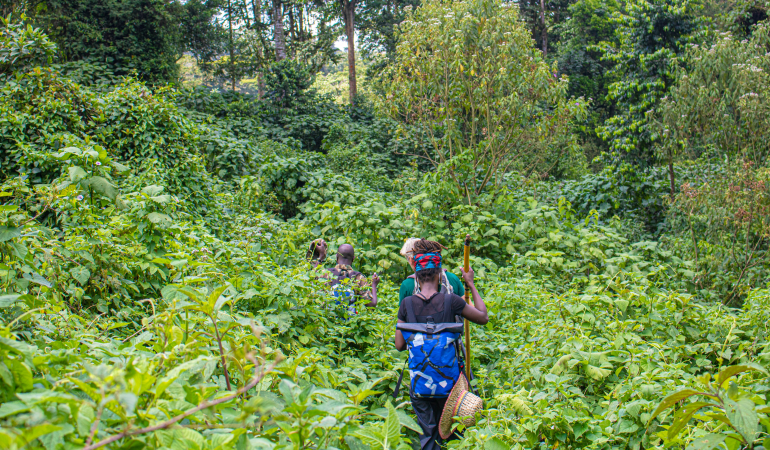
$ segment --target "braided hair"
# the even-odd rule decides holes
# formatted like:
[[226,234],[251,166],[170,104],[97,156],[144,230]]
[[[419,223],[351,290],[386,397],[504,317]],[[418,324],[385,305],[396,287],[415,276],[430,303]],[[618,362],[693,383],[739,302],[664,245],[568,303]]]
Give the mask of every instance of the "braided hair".
[[[415,254],[434,253],[440,253],[442,249],[446,249],[447,248],[437,242],[424,239],[420,239],[414,243],[413,249]],[[416,272],[416,277],[419,283],[422,284],[433,280],[437,275],[441,273],[442,269],[438,267],[433,268],[427,268]]]
[[437,242],[424,239],[419,239],[414,243],[413,247],[414,253],[431,253],[436,252],[440,253],[442,250],[447,248]]

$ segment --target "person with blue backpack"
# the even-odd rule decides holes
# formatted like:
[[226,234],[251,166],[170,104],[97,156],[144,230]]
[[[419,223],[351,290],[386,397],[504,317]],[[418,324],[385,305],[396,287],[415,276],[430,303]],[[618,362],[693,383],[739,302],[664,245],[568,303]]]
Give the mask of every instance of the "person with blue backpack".
[[[420,442],[421,450],[439,450],[443,440],[440,435],[439,422],[446,402],[455,384],[462,375],[460,338],[463,332],[463,324],[455,319],[461,316],[476,324],[484,325],[489,321],[486,305],[475,287],[473,270],[461,273],[473,298],[473,305],[465,302],[462,297],[442,290],[440,285],[442,270],[441,245],[437,242],[421,239],[414,244],[415,275],[421,287],[420,293],[405,297],[399,308],[395,344],[399,351],[409,350],[408,361],[410,372],[410,399],[422,431]],[[448,440],[454,439],[454,434]]]
[[336,265],[332,268],[327,268],[320,277],[326,279],[336,303],[345,307],[350,315],[356,315],[355,305],[357,298],[362,298],[367,302],[365,306],[371,308],[376,307],[378,301],[377,296],[377,287],[380,279],[377,273],[373,274],[370,284],[362,273],[353,269],[352,264],[355,258],[354,246],[347,244],[343,244],[338,247],[336,258]]

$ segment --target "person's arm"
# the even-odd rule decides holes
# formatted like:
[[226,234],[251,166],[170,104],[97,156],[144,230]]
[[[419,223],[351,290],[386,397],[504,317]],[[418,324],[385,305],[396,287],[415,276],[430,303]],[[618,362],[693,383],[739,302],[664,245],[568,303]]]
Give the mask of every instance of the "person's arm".
[[[401,330],[396,329],[395,340],[395,346],[398,351],[402,351],[406,350],[406,342],[401,331]],[[402,320],[398,319],[396,323],[406,323]]]
[[[370,292],[370,302],[364,306],[368,307],[376,307],[378,301],[377,296],[377,287],[380,279],[377,273],[374,273],[372,277],[372,286]],[[362,278],[361,287],[367,287],[368,285],[365,278]]]
[[489,322],[487,308],[483,300],[476,289],[474,282],[474,272],[472,268],[468,272],[462,271],[464,279],[472,296],[473,301],[473,305],[467,303],[462,312],[463,317],[476,324],[484,325]]

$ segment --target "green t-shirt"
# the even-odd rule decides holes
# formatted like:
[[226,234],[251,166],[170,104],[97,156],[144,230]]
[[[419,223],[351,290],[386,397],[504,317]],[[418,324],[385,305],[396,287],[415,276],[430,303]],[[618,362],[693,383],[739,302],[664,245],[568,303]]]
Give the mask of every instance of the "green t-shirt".
[[[399,293],[399,306],[402,300],[407,297],[413,295],[415,287],[415,278],[407,278],[402,282]],[[453,293],[459,296],[463,296],[465,292],[463,284],[459,278],[453,273],[449,271],[446,271],[447,278],[453,289]]]

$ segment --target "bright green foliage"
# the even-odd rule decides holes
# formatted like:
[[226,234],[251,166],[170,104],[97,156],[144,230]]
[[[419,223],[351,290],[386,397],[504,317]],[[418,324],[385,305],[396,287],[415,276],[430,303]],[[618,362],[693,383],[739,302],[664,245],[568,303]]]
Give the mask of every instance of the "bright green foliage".
[[[489,295],[495,321],[503,326],[473,331],[479,366],[489,414],[477,427],[467,431],[465,439],[453,448],[480,448],[495,436],[505,441],[507,448],[535,448],[542,439],[548,447],[601,449],[620,448],[687,448],[711,432],[724,437],[735,434],[732,428],[717,426],[716,417],[679,420],[680,413],[653,414],[673,404],[663,399],[686,388],[702,391],[698,385],[712,373],[720,373],[721,394],[731,391],[721,399],[728,408],[730,420],[744,430],[759,431],[747,440],[755,446],[761,445],[770,429],[767,408],[767,376],[761,371],[750,372],[722,383],[727,377],[741,372],[741,366],[759,365],[766,371],[770,361],[765,315],[770,297],[766,290],[755,292],[741,311],[731,311],[719,306],[700,304],[691,297],[661,290],[662,285],[641,283],[630,279],[621,282],[609,281],[603,286],[557,296],[539,291],[536,282],[516,279],[515,274],[503,270]],[[673,440],[667,436],[674,425],[684,430]],[[753,413],[741,414],[750,405]],[[740,448],[734,440],[728,448]]]
[[[0,403],[0,449],[122,449],[300,450],[402,450],[413,447],[418,431],[404,388],[395,400],[391,394],[406,356],[393,348],[398,286],[409,270],[398,252],[405,237],[429,237],[444,243],[447,269],[457,269],[466,232],[473,240],[471,262],[490,313],[489,325],[472,327],[472,366],[485,408],[474,427],[458,426],[464,437],[447,445],[451,449],[737,449],[770,447],[767,374],[770,363],[768,268],[768,168],[703,162],[676,164],[687,184],[672,204],[663,202],[665,168],[643,171],[623,164],[574,182],[502,171],[500,185],[477,194],[477,203],[462,201],[451,173],[479,153],[466,152],[431,172],[400,154],[431,146],[413,132],[424,125],[379,117],[366,103],[318,112],[332,103],[306,90],[307,73],[293,63],[283,63],[270,84],[287,90],[264,101],[241,94],[151,87],[130,78],[116,80],[102,64],[65,64],[52,68],[30,68],[22,63],[0,85]],[[325,237],[331,258],[343,241],[356,245],[355,269],[382,274],[376,309],[366,308],[360,299],[354,317],[333,298],[303,256],[310,240]],[[475,45],[499,34],[501,23],[523,37],[511,6],[478,3],[428,4],[430,32],[444,21]],[[578,113],[583,108],[564,104],[564,84],[520,41],[517,60],[501,50],[501,62],[524,62],[516,76],[500,75],[499,80],[540,81],[546,96],[526,105],[542,125],[547,112]],[[454,54],[480,77],[494,77],[459,48]],[[443,17],[442,8],[483,10],[474,17]],[[660,231],[659,242],[646,240],[642,216]],[[738,310],[711,299],[727,293]],[[531,131],[530,126],[499,120],[500,124]],[[455,118],[467,119],[458,105]],[[524,87],[512,94],[531,95]]]
[[[568,101],[565,96],[566,79],[557,79],[552,68],[543,61],[539,52],[532,48],[529,33],[520,21],[516,8],[495,0],[473,0],[465,2],[426,2],[404,22],[386,105],[394,117],[408,124],[414,124],[420,138],[431,146],[425,156],[451,184],[445,195],[453,200],[473,204],[489,189],[494,192],[503,186],[507,172],[516,170],[526,173],[546,171],[556,166],[558,171],[580,170],[581,162],[575,154],[576,144],[569,131],[572,119],[585,111],[585,102],[581,99]],[[567,160],[570,165],[561,166]]]
[[24,69],[36,65],[50,63],[53,57],[56,47],[41,30],[21,23],[12,22],[10,17],[6,18],[0,16],[0,80],[10,75],[12,70]]
[[137,81],[128,81],[115,90],[105,93],[78,85],[49,70],[36,70],[17,82],[7,83],[1,87],[0,104],[0,158],[3,174],[7,176],[18,173],[28,173],[35,182],[49,182],[59,175],[56,163],[51,161],[51,154],[59,149],[72,146],[85,149],[98,146],[108,151],[111,157],[134,164],[142,172],[144,180],[167,186],[172,193],[190,199],[196,207],[202,207],[211,201],[209,197],[216,183],[205,170],[203,158],[193,150],[198,144],[199,129],[191,122],[167,99],[165,91],[153,92]]
[[725,442],[728,446],[753,446],[757,436],[757,422],[764,416],[764,426],[770,424],[766,416],[770,409],[762,402],[757,402],[751,392],[740,388],[732,378],[740,374],[753,371],[768,375],[766,369],[754,364],[728,366],[715,376],[713,384],[708,373],[697,379],[697,390],[687,389],[672,394],[665,398],[651,416],[651,421],[662,412],[680,402],[698,395],[700,401],[687,403],[675,413],[671,427],[666,431],[658,434],[667,441],[674,441],[677,436],[693,417],[705,419],[712,426],[728,425],[722,433],[699,434],[693,442],[693,447],[713,449]]
[[714,44],[693,45],[688,52],[685,67],[679,71],[676,82],[660,107],[660,124],[657,134],[663,134],[664,151],[675,154],[685,152],[696,157],[702,154],[709,156],[727,155],[731,159],[740,158],[764,165],[770,156],[770,65],[770,27],[765,23],[757,26],[749,40],[739,41],[729,34],[720,35]]
[[667,93],[674,80],[676,64],[689,38],[697,28],[694,13],[695,4],[687,0],[633,0],[626,3],[624,12],[619,12],[612,18],[618,44],[606,43],[605,58],[613,63],[612,77],[616,79],[609,87],[608,100],[616,103],[617,114],[606,121],[604,126],[599,129],[599,135],[610,143],[611,150],[620,156],[629,158],[634,162],[648,165],[654,162],[654,144],[660,140],[651,121],[653,113],[659,102]]

